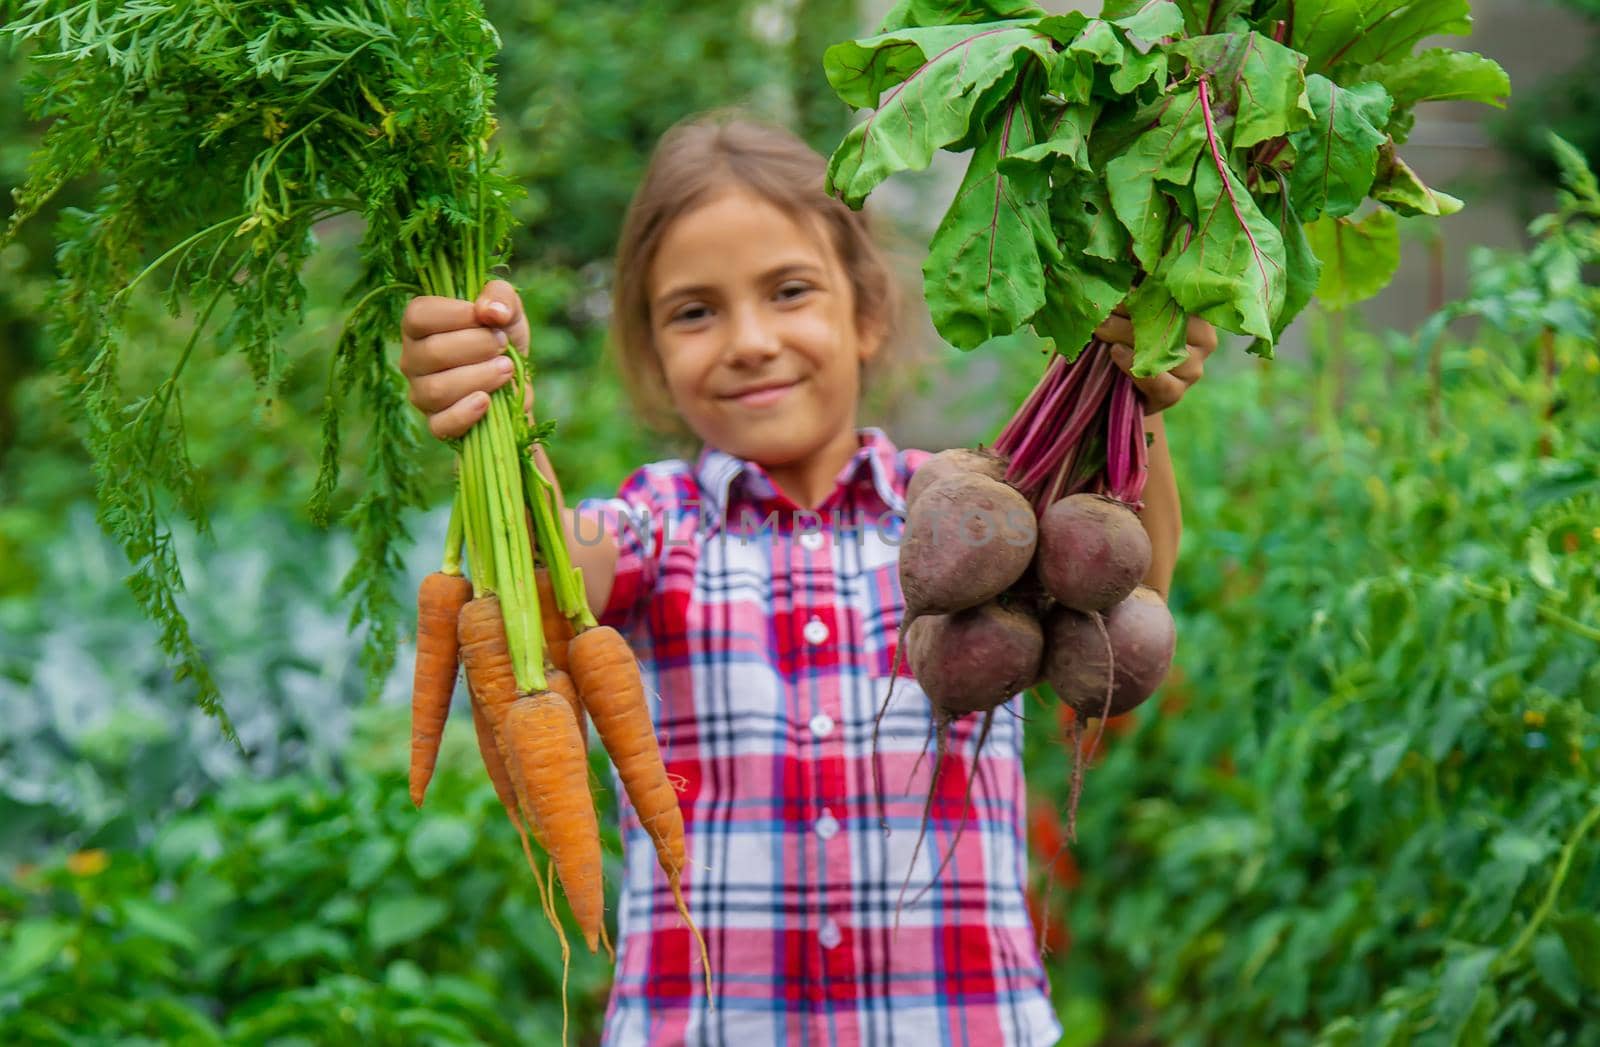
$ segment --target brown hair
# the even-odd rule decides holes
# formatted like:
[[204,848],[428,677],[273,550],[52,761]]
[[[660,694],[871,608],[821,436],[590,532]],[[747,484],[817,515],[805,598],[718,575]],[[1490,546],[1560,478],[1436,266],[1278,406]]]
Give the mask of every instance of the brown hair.
[[854,210],[825,192],[826,160],[790,131],[750,119],[734,110],[721,110],[682,120],[661,137],[625,216],[616,256],[611,325],[612,343],[626,391],[645,422],[662,432],[680,432],[684,428],[672,405],[652,336],[647,277],[661,240],[672,222],[724,190],[737,187],[751,190],[797,220],[813,215],[821,221],[852,287],[857,330],[881,333],[887,350],[900,320],[901,296],[898,281],[881,246],[875,241],[866,213]]

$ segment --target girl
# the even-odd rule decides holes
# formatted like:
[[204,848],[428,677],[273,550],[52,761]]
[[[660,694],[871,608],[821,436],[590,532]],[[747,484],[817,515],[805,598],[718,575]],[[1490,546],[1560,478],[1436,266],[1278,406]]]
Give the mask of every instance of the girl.
[[[933,807],[928,843],[911,866],[932,760],[919,758],[930,725],[927,701],[905,675],[879,733],[890,834],[879,829],[871,756],[874,717],[888,689],[902,607],[894,555],[907,482],[926,453],[898,450],[880,430],[856,427],[863,368],[881,357],[893,331],[895,284],[862,216],[824,193],[825,160],[786,132],[724,116],[682,123],[662,139],[624,221],[615,273],[613,335],[629,390],[645,416],[678,420],[704,444],[696,460],[648,463],[623,482],[617,498],[585,503],[563,519],[594,610],[627,633],[644,670],[668,773],[679,777],[690,861],[683,892],[711,953],[715,1009],[704,996],[696,951],[676,912],[649,840],[622,798],[626,869],[618,906],[618,968],[605,1022],[607,1045],[651,1044],[1054,1044],[1060,1035],[1025,903],[1024,797],[1019,716],[998,715],[981,755],[970,807],[963,803],[975,731],[958,723]],[[406,309],[401,367],[434,435],[448,439],[466,432],[510,373],[505,345],[527,352],[527,324],[511,286],[497,280],[474,302],[418,297]],[[1195,324],[1190,360],[1171,374],[1141,381],[1153,437],[1144,518],[1156,552],[1148,581],[1165,594],[1177,550],[1180,512],[1159,413],[1197,379],[1215,332]],[[1130,367],[1131,325],[1115,316],[1100,332]],[[964,820],[948,871],[913,903]],[[909,871],[911,888],[895,929],[896,901]]]

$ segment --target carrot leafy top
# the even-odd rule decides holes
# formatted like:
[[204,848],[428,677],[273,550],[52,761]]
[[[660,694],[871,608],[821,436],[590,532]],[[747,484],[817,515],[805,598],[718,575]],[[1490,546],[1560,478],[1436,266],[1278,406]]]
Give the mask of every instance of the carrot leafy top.
[[[365,488],[349,513],[359,554],[343,588],[357,599],[352,617],[369,625],[364,660],[377,687],[393,657],[401,616],[393,582],[406,532],[402,514],[423,502],[414,423],[399,376],[389,362],[405,297],[419,292],[472,295],[505,249],[515,187],[500,171],[488,144],[494,128],[492,63],[500,40],[478,4],[439,0],[308,0],[300,3],[106,2],[99,0],[0,0],[0,43],[25,42],[33,60],[29,107],[49,128],[18,196],[12,231],[66,184],[93,174],[101,187],[90,208],[67,211],[58,231],[61,278],[52,303],[61,369],[73,385],[98,477],[100,517],[135,565],[131,588],[160,628],[163,647],[231,735],[215,684],[178,604],[183,582],[164,507],[173,502],[206,534],[206,512],[185,438],[182,375],[196,351],[243,353],[262,391],[272,395],[290,365],[282,336],[299,321],[307,293],[301,275],[318,246],[317,227],[337,215],[359,216],[363,226],[360,272],[329,372],[322,465],[312,499],[313,516],[326,520],[337,484],[340,410],[348,397],[363,401],[370,433]],[[187,344],[174,348],[169,374],[152,390],[123,393],[118,352],[132,337],[126,303],[139,286],[160,290],[174,312],[188,306],[195,320]]]

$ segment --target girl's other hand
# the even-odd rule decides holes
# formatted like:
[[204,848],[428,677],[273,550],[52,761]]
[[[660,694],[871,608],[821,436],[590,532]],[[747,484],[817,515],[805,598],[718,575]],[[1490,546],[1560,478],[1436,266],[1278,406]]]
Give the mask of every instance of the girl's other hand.
[[[402,320],[402,348],[398,367],[408,380],[410,402],[425,414],[430,431],[440,440],[461,437],[487,411],[489,394],[511,379],[512,369],[505,353],[508,344],[526,355],[530,330],[519,298],[510,284],[498,279],[488,283],[475,302],[435,296],[416,296],[407,305]],[[531,412],[531,382],[524,395],[525,409]]]
[[[1217,348],[1216,327],[1201,318],[1190,316],[1188,320],[1186,341],[1188,353],[1187,359],[1166,373],[1149,377],[1134,377],[1134,384],[1143,396],[1145,415],[1158,413],[1177,403],[1191,386],[1202,379],[1205,359]],[[1121,306],[1095,330],[1095,337],[1111,345],[1112,357],[1116,364],[1131,375],[1134,359],[1134,333],[1132,323]]]

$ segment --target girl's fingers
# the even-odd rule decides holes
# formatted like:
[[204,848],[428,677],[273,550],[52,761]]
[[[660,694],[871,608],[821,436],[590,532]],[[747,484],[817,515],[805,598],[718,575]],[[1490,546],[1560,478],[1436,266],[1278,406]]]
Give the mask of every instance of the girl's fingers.
[[529,327],[520,298],[508,282],[496,279],[489,282],[474,303],[476,322],[488,327],[499,328],[507,332],[512,344],[526,353]]
[[1121,315],[1113,314],[1095,328],[1094,337],[1101,341],[1116,345],[1129,346],[1134,345],[1134,330],[1131,320]]
[[489,393],[510,381],[512,373],[510,358],[501,353],[489,360],[416,377],[410,379],[410,402],[425,413],[431,415],[448,409],[475,393]]
[[454,439],[462,436],[486,413],[490,400],[488,393],[474,392],[446,409],[429,415],[428,426],[433,435],[442,440]]
[[1188,319],[1186,341],[1191,350],[1200,350],[1207,354],[1216,349],[1218,343],[1216,328],[1210,322],[1191,315]]
[[418,295],[412,298],[408,303],[402,317],[402,335],[405,340],[419,340],[444,332],[477,325],[473,303],[462,300],[437,296]]
[[478,364],[504,354],[507,338],[503,331],[470,325],[464,328],[436,334],[410,344],[402,362],[402,371],[414,380],[466,366]]
[[1134,384],[1144,397],[1146,414],[1153,414],[1164,410],[1176,404],[1182,397],[1188,385],[1170,372],[1148,378],[1134,378]]
[[1188,354],[1184,361],[1176,366],[1168,373],[1179,379],[1186,385],[1191,385],[1198,381],[1203,375],[1204,362],[1205,356],[1204,351],[1190,345]]

